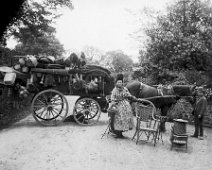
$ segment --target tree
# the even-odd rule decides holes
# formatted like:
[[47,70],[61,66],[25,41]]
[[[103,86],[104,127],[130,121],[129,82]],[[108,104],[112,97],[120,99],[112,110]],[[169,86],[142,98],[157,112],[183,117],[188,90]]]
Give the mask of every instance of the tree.
[[[11,27],[13,25],[19,26],[19,24],[18,24],[20,19],[26,18],[27,15],[26,14],[25,7],[26,3],[30,1],[31,0],[15,0],[17,1],[7,0],[9,1],[2,2],[1,5],[1,17],[0,36],[0,41],[1,45],[6,45],[6,39],[8,38],[7,29]],[[53,10],[57,9],[59,7],[67,7],[73,9],[73,6],[71,1],[69,0],[43,0],[43,3],[46,4],[46,7]],[[3,10],[6,9],[8,10]]]
[[148,41],[146,43],[146,51],[141,51],[142,57],[145,52],[145,56],[152,65],[156,66],[155,76],[159,76],[159,72],[163,72],[165,70],[173,71],[174,70],[186,70],[191,69],[199,71],[206,71],[211,70],[212,66],[212,44],[211,46],[212,38],[212,9],[210,1],[190,0],[178,0],[177,2],[167,7],[167,13],[163,15],[159,15],[155,24],[145,29],[145,32],[148,37]]
[[92,64],[90,63],[96,64],[100,62],[101,61],[101,57],[103,54],[103,52],[97,48],[92,46],[85,46],[83,49],[84,53],[86,57],[87,63]]
[[25,4],[22,11],[23,15],[16,21],[13,24],[10,28],[8,32],[8,36],[13,36],[19,43],[16,47],[16,51],[20,51],[24,54],[30,54],[35,55],[42,54],[51,55],[56,57],[61,55],[64,51],[62,44],[55,38],[55,28],[51,25],[55,18],[59,17],[61,15],[59,14],[53,13],[57,6],[63,6],[61,5],[70,6],[66,3],[71,1],[66,0],[56,1],[52,1],[48,0],[40,4],[40,3],[30,1],[25,3]]
[[116,72],[121,72],[128,71],[132,70],[133,62],[133,60],[127,55],[122,52],[123,51],[118,50],[116,51],[110,51],[105,54],[102,58],[103,58],[105,59],[101,61],[103,62],[104,60],[105,65],[110,66],[110,69]]
[[157,21],[157,26],[146,30],[147,35],[150,37],[150,41],[147,47],[147,52],[152,62],[159,65],[169,69],[192,69],[204,71],[211,69],[212,57],[211,58],[212,50],[211,42],[212,38],[212,25],[211,21],[212,17],[212,8],[209,1],[191,0],[182,0],[171,6],[169,6],[167,15],[159,16]]
[[5,1],[1,1],[0,4],[0,19],[1,23],[0,28],[0,43],[3,45],[5,45],[5,41],[6,41],[4,37],[4,35],[6,31],[8,26],[19,13],[19,11],[20,11],[25,0],[18,0],[14,1],[12,0],[9,0]]
[[[26,54],[36,55],[40,54],[44,54],[47,56],[53,56],[56,58],[60,56],[64,53],[64,49],[63,46],[55,37],[51,36],[44,36],[42,37],[38,37],[33,41],[25,43],[27,44],[21,43],[20,42],[17,46],[16,44],[15,50],[21,54],[25,55]],[[23,36],[25,36],[24,34]]]

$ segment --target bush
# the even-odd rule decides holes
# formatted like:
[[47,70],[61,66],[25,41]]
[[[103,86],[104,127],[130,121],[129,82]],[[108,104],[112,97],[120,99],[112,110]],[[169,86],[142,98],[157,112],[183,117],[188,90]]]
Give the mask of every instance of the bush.
[[180,99],[177,103],[170,108],[167,114],[168,120],[171,121],[174,119],[184,119],[190,121],[192,120],[192,116],[193,106],[188,102],[184,99]]
[[28,96],[29,97],[25,99],[15,98],[12,96],[14,95],[8,96],[7,91],[5,88],[3,92],[0,96],[0,111],[1,109],[0,118],[0,129],[2,129],[24,118],[30,114],[30,109],[32,97],[32,95]]

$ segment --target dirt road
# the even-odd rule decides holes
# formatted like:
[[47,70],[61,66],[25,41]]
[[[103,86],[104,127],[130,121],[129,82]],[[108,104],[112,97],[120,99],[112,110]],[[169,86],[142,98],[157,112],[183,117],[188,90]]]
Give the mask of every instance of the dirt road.
[[[88,126],[81,126],[72,122],[65,122],[58,126],[54,127],[43,127],[36,122],[31,115],[15,124],[9,128],[0,131],[0,170],[161,170],[212,170],[212,129],[205,129],[205,140],[201,140],[189,138],[188,149],[187,153],[181,150],[176,150],[170,151],[170,144],[169,140],[170,134],[170,123],[167,124],[167,132],[163,134],[164,144],[160,140],[157,144],[155,148],[152,143],[138,143],[136,146],[135,141],[131,140],[134,130],[123,134],[127,137],[124,139],[117,139],[110,135],[102,138],[101,137],[107,126],[107,115],[103,112],[97,125],[86,127]],[[77,99],[68,97],[71,106],[70,113],[73,107],[73,103]],[[187,129],[189,134],[192,134],[194,127],[188,124]]]

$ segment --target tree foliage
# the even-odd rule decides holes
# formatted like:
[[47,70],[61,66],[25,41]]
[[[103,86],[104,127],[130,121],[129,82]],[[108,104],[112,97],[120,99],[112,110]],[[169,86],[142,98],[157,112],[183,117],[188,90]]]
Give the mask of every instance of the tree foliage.
[[97,64],[101,61],[101,57],[103,54],[103,52],[99,49],[93,46],[85,46],[83,49],[84,53],[86,57],[87,63],[90,64]]
[[61,55],[64,51],[62,44],[55,38],[55,32],[56,32],[55,28],[51,25],[54,20],[61,15],[55,12],[58,6],[66,6],[71,7],[72,5],[70,1],[66,0],[62,0],[58,1],[52,0],[43,1],[43,3],[34,2],[30,0],[24,4],[21,17],[18,18],[9,29],[8,34],[9,36],[13,36],[19,43],[16,47],[16,51],[20,51],[24,54],[30,54],[34,55],[41,54],[51,55],[56,57]]
[[1,23],[0,28],[0,41],[1,45],[5,45],[6,40],[4,35],[5,35],[7,28],[12,21],[16,18],[19,13],[20,10],[21,12],[22,6],[25,0],[18,0],[14,1],[12,0],[8,0],[6,1],[1,1],[1,4],[0,9],[1,7],[0,14],[0,19]]
[[146,51],[140,51],[142,57],[144,57],[143,54],[145,54],[145,58],[153,65],[157,67],[157,71],[172,70],[186,70],[191,69],[199,71],[206,71],[211,70],[212,66],[212,21],[212,9],[210,1],[192,0],[179,0],[167,8],[167,12],[165,15],[161,15],[157,17],[157,23],[156,23],[150,27],[145,29],[145,33],[149,38],[146,45]]
[[12,64],[12,60],[11,59],[14,54],[15,54],[14,51],[11,50],[7,48],[1,47],[0,48],[0,65],[2,65],[11,66]]
[[103,57],[102,55],[102,63],[111,69],[112,71],[119,72],[131,71],[132,69],[133,64],[133,60],[127,55],[122,52],[123,51],[118,50],[116,51],[111,51],[107,52]]

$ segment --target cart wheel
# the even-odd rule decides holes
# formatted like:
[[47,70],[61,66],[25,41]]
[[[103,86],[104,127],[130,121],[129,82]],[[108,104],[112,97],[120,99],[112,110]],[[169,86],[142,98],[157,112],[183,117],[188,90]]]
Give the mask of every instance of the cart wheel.
[[101,114],[101,110],[100,106],[97,101],[91,98],[80,98],[75,104],[74,110],[73,111],[73,115],[76,122],[81,125],[93,125],[97,123],[99,119]]
[[39,123],[46,126],[58,125],[60,123],[66,118],[68,111],[68,104],[67,100],[64,96],[63,94],[56,90],[52,89],[48,89],[40,92],[33,98],[31,108],[34,119]]

